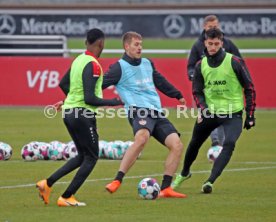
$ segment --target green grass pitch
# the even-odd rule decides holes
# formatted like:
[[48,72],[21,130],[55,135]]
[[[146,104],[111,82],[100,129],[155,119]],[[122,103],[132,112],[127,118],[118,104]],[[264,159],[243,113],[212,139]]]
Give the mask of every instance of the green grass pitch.
[[[143,49],[191,49],[192,45],[196,40],[196,38],[170,39],[163,39],[143,38]],[[275,38],[230,38],[235,43],[238,48],[243,49],[276,49],[276,43]],[[105,49],[122,49],[122,43],[121,39],[115,38],[107,38],[105,42]],[[68,48],[75,49],[81,49],[85,47],[84,43],[84,39],[79,39],[70,38],[68,41]],[[186,58],[188,54],[144,54],[144,56],[149,57],[181,57]],[[242,54],[243,57],[275,57],[276,53],[272,54]],[[117,57],[121,54],[107,54],[103,53],[101,57]]]
[[[76,195],[78,199],[87,203],[87,207],[79,208],[60,208],[56,205],[56,201],[68,184],[75,173],[69,174],[54,186],[49,205],[45,206],[38,197],[38,193],[35,187],[35,182],[48,176],[65,162],[63,161],[44,161],[26,162],[21,159],[20,154],[21,146],[33,140],[48,142],[54,140],[68,142],[70,138],[60,116],[53,119],[48,119],[44,117],[42,108],[1,108],[0,110],[0,121],[1,125],[0,140],[10,144],[13,148],[14,155],[10,161],[0,161],[0,221],[18,221],[22,222],[43,221],[95,221],[100,222],[105,221],[156,221],[219,222],[223,221],[228,222],[248,221],[261,222],[276,222],[276,216],[275,210],[276,204],[276,152],[275,148],[276,122],[276,111],[257,110],[256,114],[257,122],[256,127],[248,131],[244,130],[238,142],[231,161],[222,175],[214,185],[214,192],[210,195],[200,193],[201,186],[209,174],[211,166],[206,157],[207,150],[210,145],[209,140],[204,144],[192,169],[193,176],[178,189],[189,196],[185,199],[159,199],[152,201],[143,200],[138,197],[136,185],[142,178],[150,176],[154,177],[161,183],[164,161],[168,151],[152,138],[141,157],[127,175],[121,188],[115,194],[110,194],[104,190],[105,184],[113,179],[118,169],[120,161],[104,160],[99,160],[93,172]],[[127,120],[118,118],[110,119],[103,118],[98,120],[98,126],[100,138],[109,141],[118,139],[123,140],[132,140],[132,132]],[[195,120],[191,118],[176,118],[176,110],[171,110],[169,118],[182,134],[181,138],[185,148],[191,136],[192,127]]]

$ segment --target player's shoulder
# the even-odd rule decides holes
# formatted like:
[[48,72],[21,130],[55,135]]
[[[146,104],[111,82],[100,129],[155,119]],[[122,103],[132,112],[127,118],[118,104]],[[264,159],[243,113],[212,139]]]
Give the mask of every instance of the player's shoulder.
[[232,62],[242,64],[244,63],[243,59],[237,56],[232,54]]
[[101,66],[98,62],[94,61],[91,62],[93,71],[93,77],[98,77],[102,74],[102,70]]
[[196,62],[196,66],[198,66],[202,64],[202,59],[205,57],[202,58]]

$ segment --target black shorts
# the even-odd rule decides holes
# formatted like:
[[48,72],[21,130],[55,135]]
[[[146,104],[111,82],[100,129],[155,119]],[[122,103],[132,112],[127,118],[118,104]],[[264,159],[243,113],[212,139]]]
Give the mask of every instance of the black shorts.
[[165,140],[167,136],[173,133],[177,133],[180,137],[180,135],[176,129],[170,121],[166,118],[165,118],[163,114],[159,112],[151,110],[146,111],[147,109],[142,108],[138,108],[138,112],[137,110],[130,115],[130,113],[128,118],[131,126],[132,126],[134,135],[141,129],[147,129],[154,138],[162,144],[165,145]]

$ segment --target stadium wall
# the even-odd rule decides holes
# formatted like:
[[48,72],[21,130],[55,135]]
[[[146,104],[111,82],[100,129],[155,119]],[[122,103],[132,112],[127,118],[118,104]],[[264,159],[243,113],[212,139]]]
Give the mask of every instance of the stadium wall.
[[103,30],[107,37],[116,37],[120,38],[126,31],[132,30],[141,33],[144,37],[159,38],[176,38],[197,37],[202,31],[204,17],[208,14],[215,14],[219,17],[221,28],[227,36],[240,37],[274,37],[276,34],[276,8],[267,9],[263,8],[253,9],[224,9],[186,10],[158,10],[154,9],[148,10],[141,10],[137,9],[129,10],[99,10],[95,9],[87,10],[39,10],[22,10],[0,9],[0,35],[64,35],[68,37],[83,37],[89,29],[97,27]]
[[[51,104],[64,99],[64,95],[58,86],[59,81],[67,70],[74,58],[40,57],[1,57],[0,62],[1,71],[0,80],[0,86],[1,90],[0,103],[1,106],[43,106]],[[247,58],[246,62],[255,84],[257,95],[257,108],[276,108],[276,98],[274,86],[276,79],[276,66],[271,65],[276,63],[276,58]],[[191,93],[191,83],[187,80],[187,75],[184,70],[187,64],[187,60],[182,58],[157,58],[152,60],[160,72],[174,85],[182,92],[187,101],[189,108],[193,103]],[[162,104],[166,107],[174,107],[178,105],[177,101],[161,94]],[[108,69],[109,65],[117,61],[117,58],[103,58],[101,62],[105,71]],[[115,89],[111,87],[105,91],[105,97],[111,97],[116,96]]]

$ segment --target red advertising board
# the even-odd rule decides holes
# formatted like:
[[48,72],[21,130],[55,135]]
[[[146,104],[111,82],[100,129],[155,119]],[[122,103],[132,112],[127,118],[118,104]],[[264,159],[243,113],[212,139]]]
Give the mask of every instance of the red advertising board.
[[[59,100],[65,98],[58,86],[59,81],[70,66],[73,59],[69,58],[37,57],[0,57],[0,66],[1,70],[0,79],[1,94],[0,99],[0,105],[22,105],[27,106],[42,105],[46,105],[54,103]],[[276,66],[272,65],[276,63],[276,58],[255,58],[253,59],[246,59],[246,63],[249,69],[254,82],[257,93],[257,107],[266,108],[276,108],[276,94],[272,85],[276,82]],[[191,87],[191,82],[188,81],[186,71],[187,59],[159,58],[153,60],[158,71],[164,75],[172,84],[182,92],[187,101],[189,107],[192,105]],[[178,104],[176,100],[167,97],[160,93],[163,106],[172,107]],[[107,70],[110,65],[118,60],[106,58],[100,60],[105,71]],[[109,98],[114,96],[114,88],[105,90],[104,95]]]

